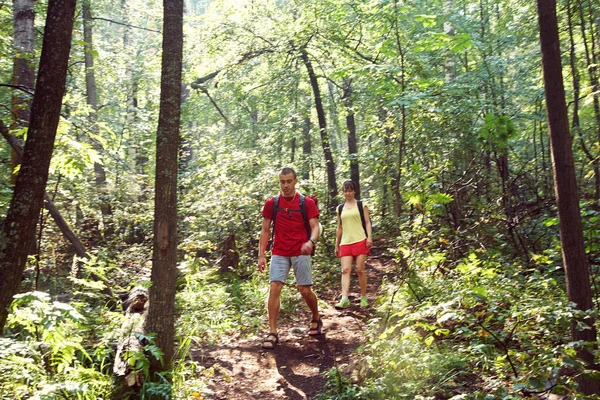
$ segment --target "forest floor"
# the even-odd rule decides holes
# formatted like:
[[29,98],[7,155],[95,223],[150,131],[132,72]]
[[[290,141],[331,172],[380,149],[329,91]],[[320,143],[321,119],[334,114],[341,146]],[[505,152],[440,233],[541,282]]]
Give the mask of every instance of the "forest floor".
[[[347,377],[356,380],[361,366],[356,349],[365,342],[365,326],[374,315],[370,308],[360,309],[358,285],[353,267],[351,291],[352,306],[343,310],[333,308],[339,299],[339,286],[317,291],[321,316],[324,322],[322,336],[307,336],[310,317],[309,310],[301,300],[298,304],[298,312],[287,318],[280,318],[279,333],[280,342],[272,351],[261,348],[262,336],[245,339],[233,337],[223,337],[220,343],[193,351],[193,357],[206,368],[212,368],[214,374],[209,379],[209,386],[213,394],[204,398],[217,400],[266,399],[310,399],[325,391],[326,373],[333,368],[337,368]],[[389,257],[385,256],[382,249],[374,248],[367,264],[369,303],[373,304],[379,292],[383,278],[394,270],[394,261]]]

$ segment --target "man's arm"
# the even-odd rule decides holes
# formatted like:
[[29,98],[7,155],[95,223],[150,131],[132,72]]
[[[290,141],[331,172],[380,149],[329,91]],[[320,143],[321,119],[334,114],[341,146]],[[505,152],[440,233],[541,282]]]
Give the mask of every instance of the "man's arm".
[[320,229],[319,225],[318,218],[313,218],[309,220],[309,224],[311,229],[311,234],[310,239],[312,239],[316,242],[319,238],[320,234]]
[[315,247],[315,243],[318,239],[320,235],[320,229],[319,225],[318,218],[313,218],[309,220],[309,224],[311,231],[310,238],[302,245],[301,250],[301,254],[308,255],[312,254]]
[[258,269],[260,273],[264,272],[266,266],[265,253],[266,249],[270,236],[270,231],[271,219],[263,218],[262,227],[260,235],[258,253]]

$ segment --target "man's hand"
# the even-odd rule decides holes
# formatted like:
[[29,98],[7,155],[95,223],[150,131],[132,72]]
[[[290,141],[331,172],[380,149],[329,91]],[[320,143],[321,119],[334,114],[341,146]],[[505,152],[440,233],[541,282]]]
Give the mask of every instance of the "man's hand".
[[304,255],[311,255],[314,248],[314,244],[309,240],[302,245],[301,250],[301,254]]
[[258,269],[260,273],[263,273],[265,271],[266,265],[266,261],[264,256],[259,256],[258,265]]

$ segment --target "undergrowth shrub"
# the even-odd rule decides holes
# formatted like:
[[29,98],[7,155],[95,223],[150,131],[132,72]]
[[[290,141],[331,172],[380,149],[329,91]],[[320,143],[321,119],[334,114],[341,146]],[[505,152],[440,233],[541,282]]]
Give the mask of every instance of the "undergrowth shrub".
[[177,323],[178,332],[194,338],[201,343],[211,343],[219,340],[221,336],[231,334],[239,330],[243,332],[254,332],[264,323],[265,309],[265,301],[268,290],[268,283],[264,280],[266,276],[256,274],[243,281],[233,274],[221,274],[215,269],[185,274],[183,287],[177,296],[177,306],[182,312]]
[[[0,392],[4,399],[87,399],[107,398],[110,393],[113,379],[103,372],[109,353],[99,339],[92,340],[86,318],[72,305],[51,300],[48,294],[41,292],[30,292],[15,296],[7,324],[7,337],[0,340]],[[97,345],[97,352],[91,349]]]
[[[433,272],[430,264],[417,264],[400,284],[390,283],[387,293],[380,303],[381,320],[370,329],[374,338],[365,346],[362,358],[368,371],[357,397],[375,399],[448,398],[496,398],[509,399],[526,397],[534,393],[553,393],[561,395],[577,395],[575,379],[580,373],[588,373],[575,357],[577,349],[586,343],[571,343],[569,334],[570,320],[577,313],[566,297],[561,267],[528,268],[509,264],[496,254],[472,252],[445,276]],[[422,261],[432,258],[422,254],[414,258]]]

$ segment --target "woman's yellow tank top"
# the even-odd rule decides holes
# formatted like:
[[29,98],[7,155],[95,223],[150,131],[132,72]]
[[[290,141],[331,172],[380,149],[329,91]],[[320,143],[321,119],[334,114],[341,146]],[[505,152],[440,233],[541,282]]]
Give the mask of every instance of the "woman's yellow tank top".
[[358,205],[350,209],[343,209],[341,214],[342,230],[342,235],[340,243],[342,245],[357,243],[367,238],[362,225]]

